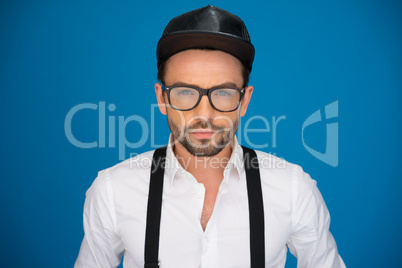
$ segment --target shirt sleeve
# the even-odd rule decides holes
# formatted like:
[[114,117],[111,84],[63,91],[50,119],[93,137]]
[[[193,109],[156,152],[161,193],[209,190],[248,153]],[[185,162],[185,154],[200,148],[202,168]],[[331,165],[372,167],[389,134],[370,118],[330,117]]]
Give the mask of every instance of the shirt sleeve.
[[346,267],[338,252],[335,240],[329,230],[330,222],[330,215],[321,194],[316,185],[316,181],[312,180],[308,174],[298,166],[292,182],[293,186],[293,213],[292,211],[293,230],[288,241],[288,246],[291,253],[297,258],[298,262],[297,267],[312,267],[335,268],[341,268]]
[[78,257],[75,264],[74,268],[104,268],[117,267],[120,263],[124,249],[120,238],[117,233],[116,220],[116,216],[114,208],[112,187],[109,172],[106,170],[100,172],[91,186],[86,193],[86,198],[84,206],[84,210],[83,221],[85,234],[81,246]]

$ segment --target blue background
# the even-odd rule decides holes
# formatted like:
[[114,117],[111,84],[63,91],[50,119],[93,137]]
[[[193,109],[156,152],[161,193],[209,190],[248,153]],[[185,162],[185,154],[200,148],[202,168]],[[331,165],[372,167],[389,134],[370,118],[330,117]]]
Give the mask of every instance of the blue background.
[[[64,121],[69,110],[80,103],[115,104],[116,111],[106,111],[106,116],[116,118],[138,115],[150,122],[151,116],[150,104],[155,102],[153,85],[156,81],[156,44],[167,22],[176,15],[210,4],[226,9],[239,16],[245,21],[256,49],[256,57],[250,84],[255,86],[253,98],[243,124],[254,114],[268,118],[286,116],[277,126],[276,147],[272,143],[272,133],[252,133],[249,138],[256,144],[270,143],[270,147],[263,149],[300,165],[317,181],[332,216],[331,230],[337,242],[340,253],[348,267],[399,267],[402,233],[400,229],[402,210],[399,192],[401,187],[401,138],[402,40],[401,19],[402,3],[398,1],[251,1],[139,1],[15,1],[0,2],[0,41],[1,191],[0,197],[1,217],[1,267],[72,267],[83,237],[82,212],[86,191],[99,171],[120,162],[117,147],[112,149],[107,140],[105,148],[82,149],[71,144],[65,136]],[[332,120],[339,123],[339,166],[332,167],[316,159],[304,148],[301,138],[301,127],[305,119],[315,111],[336,100],[339,100],[339,117]],[[73,134],[81,141],[96,141],[98,137],[98,111],[86,109],[77,113],[72,124]],[[325,120],[306,130],[306,143],[317,150],[325,151]],[[156,115],[156,143],[166,144],[169,132],[163,115]],[[133,143],[141,138],[140,124],[133,122],[127,125],[125,136]],[[152,149],[150,140],[138,149],[127,149],[125,157]],[[289,255],[287,267],[296,267],[295,259]]]

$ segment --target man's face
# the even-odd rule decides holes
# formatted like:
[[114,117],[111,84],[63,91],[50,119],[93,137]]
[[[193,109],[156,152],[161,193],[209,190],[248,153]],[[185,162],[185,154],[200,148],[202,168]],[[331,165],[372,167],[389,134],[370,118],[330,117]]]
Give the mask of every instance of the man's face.
[[[175,110],[170,107],[166,93],[162,93],[161,86],[158,82],[155,86],[157,97],[161,112],[167,115],[168,123],[174,140],[177,146],[183,146],[190,154],[198,156],[212,156],[217,154],[233,140],[235,134],[239,123],[240,117],[245,114],[253,89],[251,86],[247,87],[241,104],[237,110],[232,112],[220,112],[214,109],[210,104],[207,96],[203,96],[199,104],[193,109],[189,111],[179,111]],[[241,64],[239,60],[229,54],[215,50],[192,50],[194,49],[181,52],[172,56],[167,62],[164,80],[166,86],[192,86],[205,89],[220,87],[235,87],[242,88],[243,82]]]

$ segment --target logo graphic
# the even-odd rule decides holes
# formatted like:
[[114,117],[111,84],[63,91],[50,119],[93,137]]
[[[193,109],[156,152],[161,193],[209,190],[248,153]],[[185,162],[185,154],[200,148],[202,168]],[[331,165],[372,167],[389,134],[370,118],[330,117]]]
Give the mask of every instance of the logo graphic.
[[[317,110],[307,118],[303,124],[302,129],[302,139],[303,145],[309,153],[321,161],[333,167],[339,166],[338,165],[338,123],[326,123],[326,149],[324,154],[312,148],[305,143],[304,136],[304,132],[305,128],[314,124],[322,121],[321,110]],[[325,106],[325,119],[338,118],[338,101],[335,101]]]

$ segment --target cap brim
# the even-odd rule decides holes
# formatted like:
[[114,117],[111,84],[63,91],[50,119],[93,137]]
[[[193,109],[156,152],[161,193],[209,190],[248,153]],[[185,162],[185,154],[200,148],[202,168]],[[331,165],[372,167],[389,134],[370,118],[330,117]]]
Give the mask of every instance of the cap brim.
[[164,36],[158,43],[157,49],[158,67],[171,56],[182,51],[190,49],[203,49],[201,48],[220,50],[232,55],[237,58],[251,71],[253,61],[255,52],[252,44],[231,35],[221,33],[217,34],[213,33],[197,32],[191,31],[193,32],[185,32]]

